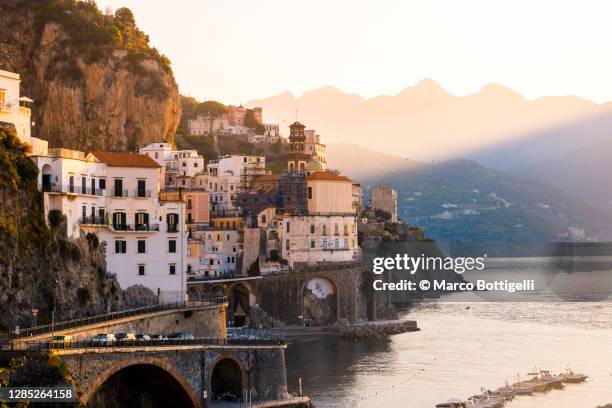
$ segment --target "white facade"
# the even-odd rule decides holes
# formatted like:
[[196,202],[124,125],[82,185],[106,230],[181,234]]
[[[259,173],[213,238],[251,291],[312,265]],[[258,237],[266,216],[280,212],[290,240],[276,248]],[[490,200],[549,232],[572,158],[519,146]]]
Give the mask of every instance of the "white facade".
[[200,116],[196,118],[188,121],[188,126],[189,134],[193,136],[198,136],[207,135],[213,132],[228,132],[230,129],[230,124],[226,116],[221,117],[212,119]]
[[164,187],[179,187],[177,181],[179,177],[193,177],[198,174],[202,173],[205,169],[204,164],[204,158],[195,150],[173,150],[172,144],[165,142],[159,143],[152,143],[140,149],[138,153],[147,155],[157,162],[162,168],[161,181]]
[[94,233],[105,243],[107,271],[116,274],[118,282],[124,289],[132,285],[141,284],[158,294],[160,302],[170,302],[184,299],[186,262],[186,234],[184,224],[185,206],[183,202],[162,202],[159,198],[161,168],[147,156],[122,153],[86,153],[64,149],[50,149],[49,155],[32,157],[40,169],[39,188],[44,191],[45,211],[58,210],[67,217],[68,236],[75,238],[82,233]]
[[41,139],[31,137],[31,111],[29,107],[25,106],[31,100],[26,97],[20,97],[20,75],[8,71],[0,70],[0,122],[5,122],[14,124],[18,138],[24,143],[31,145],[32,149],[31,154],[45,154],[48,147],[48,142]]

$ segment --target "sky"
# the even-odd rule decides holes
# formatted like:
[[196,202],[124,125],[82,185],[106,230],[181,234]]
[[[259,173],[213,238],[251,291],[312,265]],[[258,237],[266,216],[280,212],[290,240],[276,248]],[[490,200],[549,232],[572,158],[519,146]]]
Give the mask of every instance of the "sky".
[[425,78],[430,78],[455,95],[472,94],[490,82],[502,84],[532,99],[547,95],[575,95],[601,103],[612,100],[612,53],[609,48],[612,37],[612,0],[555,1],[435,0],[310,0],[306,1],[282,0],[97,0],[100,9],[125,7],[132,9],[140,28],[150,36],[151,44],[170,58],[181,93],[203,100],[216,100],[234,104],[275,95],[288,89],[297,96],[305,91],[328,85],[367,97],[395,94]]

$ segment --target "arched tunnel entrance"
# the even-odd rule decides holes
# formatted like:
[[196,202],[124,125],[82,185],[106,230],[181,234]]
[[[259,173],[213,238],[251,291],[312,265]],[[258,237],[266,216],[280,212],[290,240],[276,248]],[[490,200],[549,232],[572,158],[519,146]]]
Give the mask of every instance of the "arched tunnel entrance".
[[237,362],[230,358],[224,358],[219,360],[213,369],[211,377],[211,383],[212,401],[243,401],[243,377],[241,368]]
[[241,327],[248,325],[247,318],[250,312],[250,293],[249,288],[242,284],[236,284],[231,287],[230,292],[231,318],[234,327]]
[[134,407],[147,408],[176,407],[181,408],[196,408],[188,392],[172,374],[160,367],[150,364],[137,364],[120,369],[109,377],[96,391],[87,403],[87,408],[130,408]]

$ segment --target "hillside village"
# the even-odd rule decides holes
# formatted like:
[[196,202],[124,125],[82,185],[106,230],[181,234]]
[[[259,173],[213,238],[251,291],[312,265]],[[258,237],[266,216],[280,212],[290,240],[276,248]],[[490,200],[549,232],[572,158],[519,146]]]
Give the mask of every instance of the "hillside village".
[[[31,136],[29,98],[19,94],[20,74],[0,70],[1,102],[0,121],[13,126],[20,140],[30,146],[29,155],[38,169],[38,188],[44,195],[44,209],[47,219],[65,217],[66,235],[72,239],[94,235],[105,245],[107,272],[116,278],[123,289],[139,284],[149,289],[161,303],[195,299],[211,294],[215,287],[201,282],[228,283],[323,266],[330,268],[360,264],[362,255],[360,244],[376,245],[385,240],[424,240],[420,230],[407,228],[397,217],[397,193],[389,187],[374,186],[369,206],[364,205],[362,185],[329,168],[320,136],[297,121],[289,126],[287,139],[281,136],[277,125],[263,125],[261,109],[255,114],[256,126],[244,134],[227,134],[221,125],[212,132],[194,133],[194,137],[214,140],[222,132],[224,137],[262,137],[255,143],[282,144],[285,168],[272,172],[264,155],[228,154],[218,151],[218,158],[206,160],[196,149],[180,149],[162,140],[141,146],[137,153],[96,151],[86,152],[48,146],[48,142]],[[248,324],[245,313],[256,304],[252,296],[235,296],[228,318],[238,325]],[[219,121],[242,126],[249,112],[241,107],[232,107]],[[201,129],[201,117],[190,123],[190,129]],[[272,132],[257,136],[257,128]],[[312,291],[322,282],[313,282]],[[324,299],[329,293],[316,294]]]

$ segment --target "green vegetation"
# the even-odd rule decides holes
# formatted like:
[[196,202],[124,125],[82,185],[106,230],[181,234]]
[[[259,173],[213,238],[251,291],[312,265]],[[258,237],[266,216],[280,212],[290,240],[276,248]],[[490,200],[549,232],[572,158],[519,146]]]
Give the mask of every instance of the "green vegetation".
[[[70,81],[82,81],[83,74],[78,64],[79,57],[87,64],[97,63],[112,55],[114,51],[121,50],[127,53],[121,62],[122,66],[133,72],[150,76],[142,66],[141,62],[148,59],[156,61],[167,74],[171,74],[170,60],[149,44],[149,38],[137,26],[132,12],[127,8],[118,8],[114,15],[104,15],[93,0],[20,0],[12,7],[33,11],[35,35],[41,37],[44,29],[50,23],[58,23],[62,28],[67,37],[61,41],[66,54],[55,54],[51,65],[56,69],[49,73],[49,78],[57,77]],[[144,83],[156,81],[145,81],[140,86],[148,91],[164,92],[165,88],[159,83],[144,85]]]
[[[65,363],[56,352],[47,351],[38,353],[30,353],[26,356],[4,360],[0,362],[0,387],[45,387],[76,386],[75,381],[70,371]],[[9,406],[24,407],[30,406],[29,402],[19,403],[17,405],[0,402],[0,408],[8,408]],[[82,405],[78,402],[72,402],[70,403],[62,403],[56,405],[64,407],[77,407]],[[56,406],[55,404],[45,404],[42,406]]]
[[91,298],[91,294],[88,288],[82,287],[77,290],[77,298],[80,306],[85,306],[90,302]]

